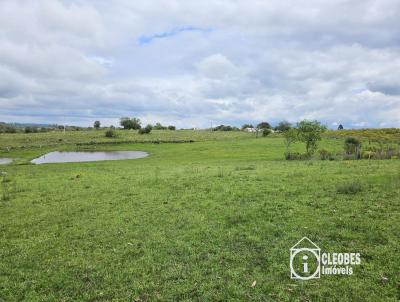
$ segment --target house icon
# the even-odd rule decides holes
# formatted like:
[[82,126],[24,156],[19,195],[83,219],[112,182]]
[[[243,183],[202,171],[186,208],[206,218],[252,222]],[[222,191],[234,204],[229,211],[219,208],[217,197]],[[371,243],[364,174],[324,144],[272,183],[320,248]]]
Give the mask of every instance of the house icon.
[[[298,241],[295,245],[291,247],[290,252],[290,264],[291,278],[294,279],[306,280],[320,278],[320,259],[321,249],[313,242],[307,237],[303,237],[302,239]],[[293,265],[294,260],[298,257],[300,257],[301,251],[303,255],[305,251],[306,252],[313,257],[317,263],[317,267],[313,273],[308,272],[308,265],[307,261],[311,261],[308,256],[302,256],[303,268],[303,272],[296,271]],[[311,273],[307,275],[302,276],[303,273]]]

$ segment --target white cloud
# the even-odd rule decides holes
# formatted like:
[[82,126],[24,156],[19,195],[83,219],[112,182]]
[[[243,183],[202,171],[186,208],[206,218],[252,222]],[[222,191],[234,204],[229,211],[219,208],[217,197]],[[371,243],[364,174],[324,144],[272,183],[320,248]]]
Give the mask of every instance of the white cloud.
[[238,71],[237,67],[227,58],[221,54],[217,54],[211,55],[205,58],[199,63],[198,62],[197,67],[201,74],[207,77],[214,78],[224,78],[237,75]]

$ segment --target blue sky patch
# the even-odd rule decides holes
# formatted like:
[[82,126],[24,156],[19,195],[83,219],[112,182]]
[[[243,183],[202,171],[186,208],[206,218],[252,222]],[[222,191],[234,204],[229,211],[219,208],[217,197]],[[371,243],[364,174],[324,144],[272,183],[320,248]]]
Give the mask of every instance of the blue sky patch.
[[138,39],[138,43],[141,45],[148,44],[152,42],[153,40],[157,39],[161,39],[170,37],[175,36],[181,33],[186,32],[200,32],[207,33],[212,31],[212,29],[210,28],[205,28],[192,26],[188,26],[186,27],[181,27],[172,29],[172,30],[160,33],[157,33],[149,35],[141,35]]

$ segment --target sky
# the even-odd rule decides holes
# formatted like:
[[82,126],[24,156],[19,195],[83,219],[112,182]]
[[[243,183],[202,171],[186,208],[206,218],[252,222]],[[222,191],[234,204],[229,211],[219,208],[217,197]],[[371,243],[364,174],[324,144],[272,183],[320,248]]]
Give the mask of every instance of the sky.
[[288,1],[229,0],[197,1],[185,0],[151,1],[110,0],[64,1],[58,0],[0,0],[0,121],[8,122],[69,124],[88,126],[98,119],[105,125],[117,125],[120,117],[139,117],[144,124],[158,122],[179,127],[195,127],[202,128],[220,124],[239,125],[264,121],[274,124],[283,120],[294,122],[304,119],[317,119],[332,129],[341,123],[346,128],[379,127],[400,127],[400,2],[396,0],[328,0]]

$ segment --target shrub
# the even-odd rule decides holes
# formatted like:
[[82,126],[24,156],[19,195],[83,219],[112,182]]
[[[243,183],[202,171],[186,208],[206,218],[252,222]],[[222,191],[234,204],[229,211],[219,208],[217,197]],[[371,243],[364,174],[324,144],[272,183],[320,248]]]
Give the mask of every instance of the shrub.
[[108,129],[105,133],[105,137],[112,138],[116,137],[117,136],[115,131],[112,129]]
[[335,158],[334,154],[325,149],[321,149],[320,151],[319,149],[319,156],[321,160],[335,160]]
[[16,133],[17,131],[18,130],[14,127],[10,126],[9,128],[8,126],[5,130],[6,133]]
[[372,159],[376,158],[376,152],[372,151],[363,151],[361,155],[362,158],[365,159]]
[[27,133],[36,133],[38,132],[38,128],[36,127],[31,127],[27,126],[29,127],[25,127],[24,132]]
[[339,184],[336,187],[336,189],[337,193],[342,194],[355,194],[362,191],[362,186],[360,181],[358,180],[353,180],[352,182]]
[[354,159],[360,159],[361,157],[361,141],[358,139],[354,137],[347,137],[345,140],[344,147],[345,153],[348,155],[353,155]]
[[158,122],[157,122],[152,129],[157,130],[165,130],[168,128],[164,126],[160,123]]
[[262,136],[265,137],[272,133],[271,129],[266,129],[268,128],[262,130]]
[[218,126],[214,128],[213,127],[213,131],[235,131],[240,130],[236,127],[234,127],[227,125],[220,125]]
[[0,122],[0,133],[16,133],[17,131],[17,129],[11,125],[9,125],[5,123]]
[[149,124],[146,127],[139,129],[138,133],[141,134],[149,134],[152,130],[153,127]]
[[308,153],[290,152],[286,152],[285,155],[285,159],[288,160],[306,160],[311,158],[311,155]]

